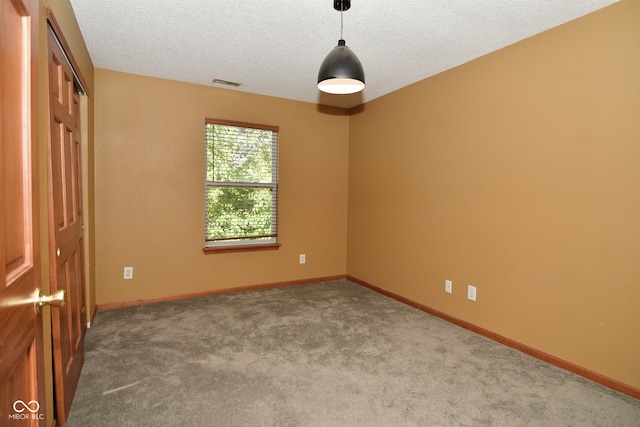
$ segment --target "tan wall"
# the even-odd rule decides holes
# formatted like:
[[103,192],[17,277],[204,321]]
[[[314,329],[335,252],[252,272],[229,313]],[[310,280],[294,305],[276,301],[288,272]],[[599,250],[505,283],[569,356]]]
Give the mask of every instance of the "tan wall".
[[[96,179],[96,288],[98,304],[346,274],[348,132],[349,116],[343,110],[319,109],[316,105],[204,86],[96,69],[95,175]],[[204,255],[204,122],[206,117],[280,126],[279,242],[283,245],[276,251],[268,251]],[[134,266],[134,280],[123,280],[124,266]],[[307,254],[307,264],[299,265],[297,256],[302,253]]]
[[[461,319],[635,387],[640,385],[640,1],[625,1],[406,88],[369,103],[353,114],[350,127],[348,274]],[[477,303],[466,300],[466,286],[477,286]],[[453,295],[444,293],[444,279],[453,280]]]

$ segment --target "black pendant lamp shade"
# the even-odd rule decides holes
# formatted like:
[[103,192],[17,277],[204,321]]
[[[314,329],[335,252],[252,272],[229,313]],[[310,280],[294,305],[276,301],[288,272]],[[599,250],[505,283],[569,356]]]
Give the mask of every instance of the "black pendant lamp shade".
[[[341,38],[338,42],[338,44],[325,58],[320,67],[318,75],[318,87],[321,91],[333,94],[349,94],[359,92],[364,88],[365,84],[364,70],[359,60],[350,48],[346,46],[345,40]],[[350,8],[350,0],[334,0],[334,8],[342,13]]]
[[318,75],[318,88],[322,91],[334,94],[347,94],[359,92],[364,88],[365,84],[364,70],[358,58],[346,44],[344,40],[340,39],[337,46],[328,54],[322,63]]

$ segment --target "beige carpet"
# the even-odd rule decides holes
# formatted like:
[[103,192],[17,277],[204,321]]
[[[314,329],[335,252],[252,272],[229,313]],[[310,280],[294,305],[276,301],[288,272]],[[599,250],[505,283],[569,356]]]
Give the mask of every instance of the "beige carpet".
[[86,338],[86,360],[69,419],[69,426],[476,426],[640,426],[640,402],[494,342],[346,280],[207,297],[99,312]]

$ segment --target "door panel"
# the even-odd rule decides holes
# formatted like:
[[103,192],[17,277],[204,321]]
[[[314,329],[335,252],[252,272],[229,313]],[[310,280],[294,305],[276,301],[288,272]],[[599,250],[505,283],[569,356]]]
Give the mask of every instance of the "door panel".
[[52,328],[56,414],[59,425],[65,424],[75,392],[84,360],[83,342],[86,329],[85,289],[83,255],[83,218],[81,194],[80,159],[79,96],[75,90],[73,72],[53,34],[50,29],[48,35],[49,96],[50,118],[49,158],[50,234],[50,272],[52,292],[63,290],[67,293],[67,305],[52,312]]
[[38,227],[38,109],[38,36],[38,0],[0,0],[0,154],[0,292],[0,425],[45,426],[44,372],[42,318],[35,313],[34,304],[40,282],[39,232]]

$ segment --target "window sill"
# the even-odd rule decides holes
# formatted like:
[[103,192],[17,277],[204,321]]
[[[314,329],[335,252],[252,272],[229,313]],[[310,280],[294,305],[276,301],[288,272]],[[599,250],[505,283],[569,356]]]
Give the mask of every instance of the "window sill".
[[274,243],[269,243],[267,244],[261,244],[239,245],[220,246],[204,247],[203,250],[204,254],[217,254],[224,253],[247,252],[259,251],[274,250],[278,250],[282,244]]

